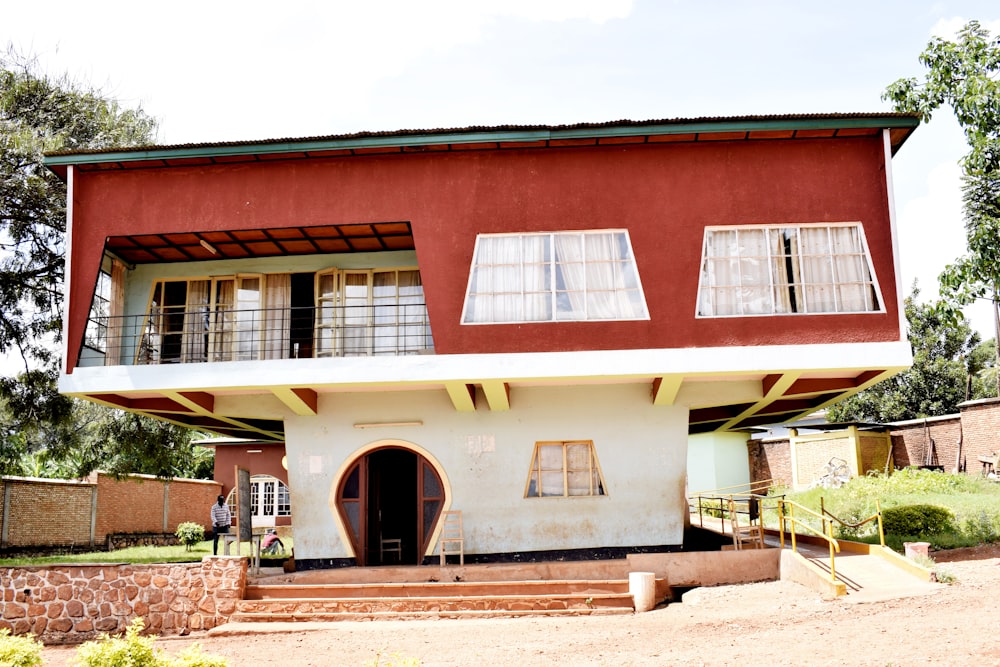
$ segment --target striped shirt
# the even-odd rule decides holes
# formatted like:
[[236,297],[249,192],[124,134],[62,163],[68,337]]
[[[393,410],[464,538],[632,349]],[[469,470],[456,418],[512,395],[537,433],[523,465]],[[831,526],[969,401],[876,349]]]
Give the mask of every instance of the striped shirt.
[[228,505],[215,503],[211,509],[211,518],[213,526],[230,526],[231,522],[231,513]]

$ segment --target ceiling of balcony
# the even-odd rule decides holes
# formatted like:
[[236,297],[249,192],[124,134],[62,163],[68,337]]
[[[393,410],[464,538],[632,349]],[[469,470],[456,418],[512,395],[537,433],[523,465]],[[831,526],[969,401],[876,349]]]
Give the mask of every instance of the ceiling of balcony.
[[394,222],[244,230],[209,231],[196,233],[175,233],[109,237],[105,249],[129,264],[184,262],[333,253],[377,252],[414,249],[412,230],[409,221]]

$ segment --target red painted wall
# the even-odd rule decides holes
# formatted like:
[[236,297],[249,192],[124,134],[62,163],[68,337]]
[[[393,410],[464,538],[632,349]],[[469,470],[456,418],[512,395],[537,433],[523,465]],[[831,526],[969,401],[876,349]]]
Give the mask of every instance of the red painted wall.
[[[69,341],[73,351],[81,338],[105,237],[113,235],[407,220],[411,221],[438,354],[808,343],[899,340],[897,300],[881,138],[745,141],[413,153],[75,173],[72,284]],[[703,228],[708,225],[834,222],[863,222],[887,312],[878,314],[695,319],[695,313]],[[463,326],[459,323],[475,237],[478,232],[518,232],[626,228],[630,233],[651,317],[649,322],[554,323]],[[75,351],[66,362],[75,366]]]

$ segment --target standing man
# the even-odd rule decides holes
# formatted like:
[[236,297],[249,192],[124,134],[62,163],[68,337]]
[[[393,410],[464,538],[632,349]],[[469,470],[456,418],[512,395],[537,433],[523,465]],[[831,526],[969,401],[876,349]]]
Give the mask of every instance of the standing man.
[[216,504],[212,505],[211,510],[211,519],[213,527],[214,540],[213,541],[213,555],[217,555],[218,544],[220,534],[228,533],[231,523],[231,513],[229,507],[225,503],[225,496],[219,494]]

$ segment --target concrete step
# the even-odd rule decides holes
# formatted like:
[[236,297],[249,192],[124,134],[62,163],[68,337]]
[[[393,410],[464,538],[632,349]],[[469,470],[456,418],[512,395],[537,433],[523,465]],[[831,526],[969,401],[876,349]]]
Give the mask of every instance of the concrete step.
[[383,618],[480,617],[538,615],[585,615],[635,612],[627,581],[539,581],[535,582],[426,582],[417,584],[309,585],[248,586],[245,598],[239,602],[230,622],[266,622],[368,620]]
[[496,595],[528,595],[532,596],[557,595],[582,596],[629,593],[628,580],[534,580],[530,581],[456,581],[396,582],[353,584],[299,584],[287,583],[248,585],[245,590],[244,600],[252,600],[322,598],[358,598],[391,597],[411,598],[422,597],[470,597]]
[[312,622],[339,622],[393,620],[408,620],[512,618],[538,616],[596,616],[631,615],[635,611],[630,607],[613,608],[563,609],[504,609],[484,610],[472,609],[450,610],[395,611],[361,613],[357,612],[319,613],[258,614],[237,612],[230,618],[229,623],[289,623]]

